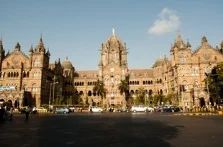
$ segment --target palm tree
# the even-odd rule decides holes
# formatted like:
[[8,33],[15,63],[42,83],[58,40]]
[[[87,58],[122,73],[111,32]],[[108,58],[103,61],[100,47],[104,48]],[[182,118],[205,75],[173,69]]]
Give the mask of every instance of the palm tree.
[[103,101],[106,96],[106,88],[105,90],[103,81],[101,81],[98,79],[94,87],[93,86],[93,91],[97,93],[101,98],[101,103],[102,101],[101,105],[103,106]]
[[139,87],[136,94],[136,99],[134,101],[135,106],[136,105],[140,105],[145,104],[146,92],[144,88],[143,87]]
[[127,103],[130,97],[129,90],[129,83],[128,85],[129,79],[129,75],[127,75],[124,80],[121,80],[121,81],[118,88],[120,90],[120,94],[124,96],[126,101]]

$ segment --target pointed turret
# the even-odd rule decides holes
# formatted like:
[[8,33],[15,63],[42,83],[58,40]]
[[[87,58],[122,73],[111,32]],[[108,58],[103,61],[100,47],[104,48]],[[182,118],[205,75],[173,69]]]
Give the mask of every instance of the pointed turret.
[[49,56],[50,56],[50,52],[48,47],[46,55]]
[[173,48],[174,47],[176,47],[180,49],[185,48],[186,48],[186,45],[183,40],[180,34],[177,35]]
[[204,49],[208,48],[212,48],[211,44],[210,46],[206,37],[207,36],[203,36],[201,40],[201,48],[206,48]]
[[191,48],[191,45],[189,41],[187,41],[187,48]]
[[31,45],[29,52],[32,53],[34,52],[33,47],[33,45]]
[[220,45],[220,48],[223,49],[223,40]]
[[20,51],[21,47],[21,45],[19,43],[18,41],[15,47],[15,51]]
[[42,34],[39,41],[39,42],[35,49],[36,52],[44,52],[45,54],[45,49],[43,41]]
[[3,46],[2,39],[0,39],[0,51],[3,51],[4,50]]
[[206,37],[207,36],[203,36],[201,42],[202,43],[208,42],[208,41]]
[[0,39],[0,71],[1,69],[2,62],[5,56],[5,52],[3,46],[2,39]]
[[223,40],[220,45],[220,50],[219,48],[220,53],[222,53],[223,55]]

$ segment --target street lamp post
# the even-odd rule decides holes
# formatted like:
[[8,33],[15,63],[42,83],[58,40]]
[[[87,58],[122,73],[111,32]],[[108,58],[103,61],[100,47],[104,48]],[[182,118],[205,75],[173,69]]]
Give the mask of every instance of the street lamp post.
[[51,99],[51,94],[52,84],[54,83],[50,83],[50,87],[49,100],[49,107],[50,109]]
[[52,102],[54,105],[55,95],[55,85],[59,83],[54,81],[52,84],[53,84],[53,91],[52,95],[53,99]]

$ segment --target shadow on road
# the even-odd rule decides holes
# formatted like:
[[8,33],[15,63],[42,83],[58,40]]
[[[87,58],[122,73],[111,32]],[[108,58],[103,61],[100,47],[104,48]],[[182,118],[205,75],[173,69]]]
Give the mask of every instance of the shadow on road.
[[166,140],[176,137],[178,131],[176,127],[168,126],[161,122],[138,117],[131,117],[131,115],[124,116],[104,115],[88,115],[84,116],[75,116],[71,117],[63,116],[56,116],[52,118],[46,122],[42,122],[42,125],[38,133],[39,135],[39,142],[38,140],[40,146],[76,146],[84,147],[93,146],[101,146],[106,147],[113,146],[117,147],[118,146],[122,147],[125,146],[131,147],[162,146],[168,147],[171,146]]

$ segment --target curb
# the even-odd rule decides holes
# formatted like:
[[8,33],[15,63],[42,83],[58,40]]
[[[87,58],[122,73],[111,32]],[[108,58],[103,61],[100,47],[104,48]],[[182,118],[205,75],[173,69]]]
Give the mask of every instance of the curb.
[[221,114],[213,113],[181,113],[179,114],[175,114],[173,115],[182,116],[216,116]]

